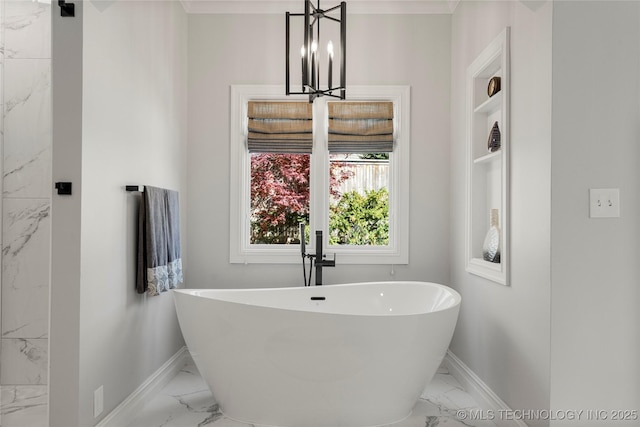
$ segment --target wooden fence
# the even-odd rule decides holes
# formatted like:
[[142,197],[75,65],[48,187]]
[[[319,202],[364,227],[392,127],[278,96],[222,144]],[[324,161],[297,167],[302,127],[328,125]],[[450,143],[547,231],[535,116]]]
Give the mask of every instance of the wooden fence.
[[347,192],[354,191],[364,195],[365,191],[376,190],[387,187],[389,183],[389,164],[388,160],[375,160],[353,159],[336,161],[332,159],[332,163],[340,162],[345,168],[349,168],[354,171],[354,175],[342,183],[339,190],[342,195]]

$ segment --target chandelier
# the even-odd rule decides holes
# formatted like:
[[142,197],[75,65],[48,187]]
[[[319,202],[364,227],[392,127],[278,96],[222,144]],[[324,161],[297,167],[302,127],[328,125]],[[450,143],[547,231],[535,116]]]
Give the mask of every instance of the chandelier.
[[[328,96],[345,100],[346,86],[346,73],[345,69],[346,55],[346,3],[342,2],[338,5],[326,10],[320,9],[320,0],[317,1],[317,8],[311,0],[305,0],[305,8],[304,13],[294,13],[286,12],[286,95],[298,95],[303,94],[309,96],[309,102],[313,102],[317,97]],[[334,45],[332,41],[333,36],[340,39],[337,47],[339,51],[339,83],[334,87],[333,71],[334,65]],[[304,17],[302,31],[292,32],[290,23],[292,17]],[[291,44],[300,45],[300,61],[291,61]],[[299,91],[291,91],[292,64],[294,75],[300,76]],[[322,40],[320,30],[320,24],[323,19],[331,26],[323,27]],[[321,52],[321,46],[326,42],[326,52]],[[326,74],[321,78],[322,72],[326,70]]]

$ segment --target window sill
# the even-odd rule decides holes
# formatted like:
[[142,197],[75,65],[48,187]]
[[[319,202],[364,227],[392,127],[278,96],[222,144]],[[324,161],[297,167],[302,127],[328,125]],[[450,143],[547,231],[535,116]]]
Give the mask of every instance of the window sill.
[[[400,265],[409,263],[408,254],[398,253],[392,249],[385,250],[377,248],[373,249],[361,248],[356,249],[352,248],[328,248],[323,251],[327,258],[332,260],[335,255],[337,265],[355,265],[359,264],[364,265],[374,264],[391,265]],[[301,255],[299,247],[295,246],[295,249],[291,248],[281,249],[249,249],[230,255],[230,263],[235,264],[299,264],[301,261]],[[307,247],[308,253],[314,253],[312,248]]]

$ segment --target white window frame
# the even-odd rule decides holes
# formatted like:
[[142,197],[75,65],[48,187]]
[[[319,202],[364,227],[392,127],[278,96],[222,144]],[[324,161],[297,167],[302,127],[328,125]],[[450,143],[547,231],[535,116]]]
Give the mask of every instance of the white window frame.
[[[334,99],[323,97],[316,99],[313,110],[314,128],[314,142],[310,171],[310,241],[306,248],[308,253],[315,253],[315,230],[323,230],[323,252],[331,258],[334,253],[338,264],[409,264],[409,230],[410,121],[410,86],[348,86],[348,101],[382,100],[394,102],[395,147],[391,157],[389,199],[390,240],[388,246],[328,245],[329,203],[329,161],[327,147],[327,103]],[[250,223],[250,155],[246,147],[247,107],[249,100],[309,100],[304,96],[284,96],[284,86],[260,85],[231,85],[230,136],[230,263],[301,263],[300,245],[258,245],[249,243]],[[323,182],[320,186],[314,182]]]

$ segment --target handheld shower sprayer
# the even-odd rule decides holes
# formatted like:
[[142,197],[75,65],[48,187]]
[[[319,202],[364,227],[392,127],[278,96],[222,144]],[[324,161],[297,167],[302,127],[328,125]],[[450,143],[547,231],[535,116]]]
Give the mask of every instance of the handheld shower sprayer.
[[[308,256],[306,253],[306,240],[305,236],[306,230],[306,223],[300,223],[299,228],[300,236],[299,234],[300,243],[300,247],[302,259],[303,273],[303,286],[311,286],[311,276],[313,265],[313,259],[314,255],[309,254]],[[305,263],[305,258],[309,258],[310,262],[309,273],[309,278],[307,282],[307,277]]]
[[306,252],[305,232],[306,227],[305,223],[300,223],[299,226],[300,232],[299,236],[300,240],[301,254],[303,261],[306,255],[305,250]]

